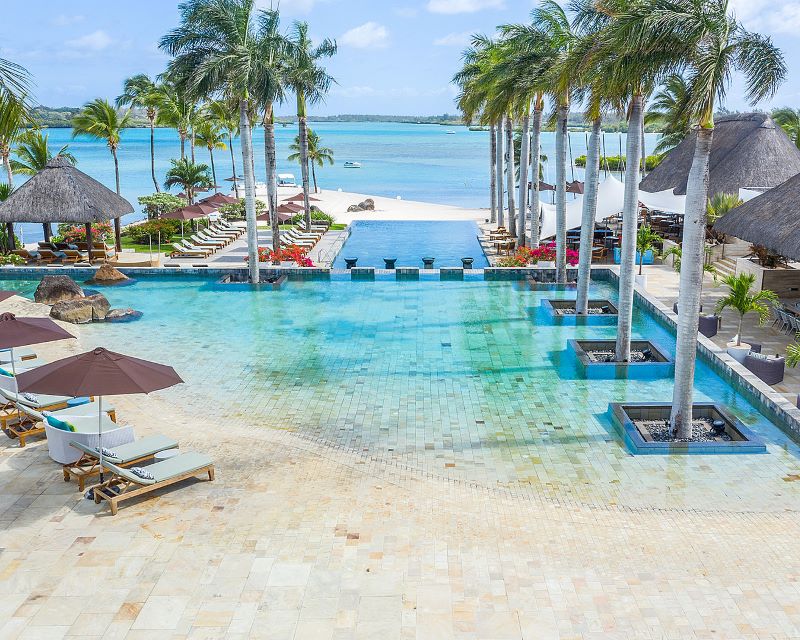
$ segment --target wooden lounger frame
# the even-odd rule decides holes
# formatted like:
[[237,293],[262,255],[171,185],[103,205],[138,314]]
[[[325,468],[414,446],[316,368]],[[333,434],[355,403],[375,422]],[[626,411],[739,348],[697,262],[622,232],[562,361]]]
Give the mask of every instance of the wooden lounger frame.
[[[65,482],[69,482],[73,477],[77,480],[81,493],[85,488],[87,479],[100,474],[99,457],[84,452],[79,459],[73,463],[63,465],[63,476]],[[151,453],[129,461],[124,463],[114,463],[120,467],[126,468],[138,463],[147,461],[153,459],[155,454]]]
[[[216,477],[213,463],[158,483],[143,485],[121,477],[110,471],[111,477],[102,484],[93,487],[94,502],[99,505],[102,498],[109,503],[112,515],[116,515],[118,511],[118,506],[120,502],[127,500],[196,476],[207,473],[210,482]],[[115,493],[111,488],[116,488],[120,493]]]
[[[0,428],[5,431],[9,438],[18,438],[20,448],[25,447],[27,438],[33,437],[45,434],[45,430],[44,423],[36,421],[35,418],[24,412],[20,411],[18,416],[17,408],[0,410]],[[37,409],[37,411],[54,411],[60,409],[68,408],[68,404],[64,402]],[[112,421],[116,422],[116,416],[115,409],[107,412]],[[93,401],[93,396],[89,401]],[[10,422],[13,417],[14,421]]]

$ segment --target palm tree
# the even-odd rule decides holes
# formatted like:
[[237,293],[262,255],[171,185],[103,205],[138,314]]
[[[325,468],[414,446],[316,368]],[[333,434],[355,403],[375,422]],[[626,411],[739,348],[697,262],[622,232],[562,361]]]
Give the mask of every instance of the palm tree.
[[168,67],[168,72],[181,80],[190,94],[206,96],[221,95],[237,102],[242,149],[248,241],[248,259],[251,283],[259,283],[258,244],[255,199],[255,183],[250,113],[252,92],[258,76],[259,59],[254,23],[255,13],[254,0],[188,0],[180,5],[181,24],[161,39],[160,47],[174,57]]
[[578,37],[564,9],[554,0],[544,0],[532,13],[533,23],[548,43],[548,47],[553,53],[554,61],[547,76],[556,114],[555,144],[556,152],[556,282],[565,283],[567,278],[566,263],[566,176],[568,120],[572,96],[574,78],[572,71],[565,62],[578,42]]
[[[314,192],[318,194],[318,189],[315,171],[315,166],[322,168],[325,164],[334,165],[334,154],[333,149],[320,146],[320,138],[317,133],[310,129],[308,131],[308,149],[307,160],[311,167],[314,188]],[[290,148],[293,153],[286,159],[291,162],[300,162],[301,158],[300,139],[298,134]]]
[[24,132],[25,125],[29,123],[29,117],[24,102],[9,95],[0,95],[0,157],[6,172],[6,179],[9,186],[13,187],[13,174],[10,159],[12,150],[18,142],[20,137]]
[[655,149],[656,154],[662,154],[666,153],[678,145],[686,136],[689,132],[690,126],[683,109],[686,99],[688,88],[687,82],[682,74],[672,73],[664,81],[663,86],[654,96],[650,104],[650,108],[645,115],[644,125],[658,125],[661,129],[661,137]]
[[[5,232],[0,232],[0,251],[7,253],[16,249],[16,245],[13,222],[10,222],[5,224]],[[0,202],[5,201],[14,191],[14,187],[7,183],[0,183]]]
[[691,433],[694,377],[696,357],[697,320],[700,304],[700,285],[703,275],[709,161],[714,129],[714,110],[718,100],[723,100],[734,72],[738,71],[745,81],[745,98],[754,103],[772,96],[786,76],[786,66],[782,54],[767,37],[747,31],[730,13],[727,0],[648,0],[643,5],[637,4],[624,16],[622,33],[627,32],[627,47],[633,42],[648,43],[649,47],[670,51],[677,61],[687,65],[688,90],[683,108],[696,132],[694,156],[688,179],[683,234],[675,373],[670,427],[677,438],[687,438]]
[[197,189],[211,186],[212,182],[208,165],[202,164],[196,164],[187,158],[182,158],[178,160],[171,160],[171,168],[167,171],[164,186],[167,190],[178,185],[182,187],[187,197],[188,202],[190,205],[194,203],[194,197]]
[[325,39],[315,47],[308,34],[308,24],[304,22],[295,22],[290,38],[291,44],[291,56],[288,63],[287,84],[295,94],[296,98],[300,143],[301,165],[304,199],[305,219],[306,229],[311,227],[309,195],[307,114],[307,105],[320,103],[334,80],[319,63],[325,58],[333,57],[338,49],[335,40]]
[[[122,114],[111,104],[106,100],[99,98],[85,104],[83,108],[73,119],[73,138],[83,135],[105,141],[111,153],[114,162],[116,189],[116,193],[120,196],[120,182],[119,165],[117,153],[120,143],[122,131],[130,124],[131,115],[129,110]],[[121,223],[120,218],[114,218],[116,250],[121,251]]]
[[751,295],[751,289],[755,281],[755,275],[750,273],[741,273],[743,274],[726,276],[721,280],[728,288],[728,294],[716,302],[715,313],[719,314],[726,308],[730,307],[737,311],[739,315],[736,339],[736,346],[741,346],[741,335],[744,316],[748,313],[753,312],[758,313],[760,326],[765,324],[771,313],[770,306],[775,306],[779,304],[779,297],[772,291],[764,289]]
[[236,166],[233,139],[239,132],[239,124],[238,115],[226,101],[214,100],[205,105],[206,116],[224,131],[228,137],[228,146],[230,153],[232,165],[233,186],[235,195],[239,199],[239,189],[236,171]]
[[773,111],[771,115],[772,119],[781,127],[796,146],[800,148],[800,109],[793,109],[789,107],[783,107]]
[[138,74],[125,80],[123,87],[123,93],[115,99],[117,107],[128,106],[145,109],[150,128],[151,177],[157,193],[160,189],[155,170],[155,151],[154,130],[159,106],[162,100],[161,89],[145,74]]
[[172,79],[168,79],[160,87],[156,94],[157,110],[156,123],[176,129],[179,135],[181,159],[186,157],[185,150],[186,141],[191,139],[192,126],[197,116],[197,101],[190,97],[185,88]]
[[30,91],[31,80],[29,72],[22,66],[6,59],[0,58],[0,101],[9,100],[16,101],[25,104]]
[[643,273],[643,266],[645,255],[648,251],[656,251],[657,245],[663,242],[663,238],[655,232],[650,225],[644,224],[637,230],[636,248],[639,255],[639,269],[638,273],[641,277]]
[[216,175],[214,158],[213,154],[214,150],[226,150],[227,146],[224,141],[224,136],[222,128],[215,122],[211,120],[204,119],[199,122],[195,132],[196,143],[204,147],[209,151],[213,184],[214,188],[218,185]]
[[70,145],[64,145],[54,154],[50,152],[48,144],[50,134],[45,134],[38,130],[27,130],[19,137],[19,144],[14,151],[18,159],[11,159],[11,166],[13,173],[21,175],[32,176],[44,169],[47,163],[55,156],[60,156],[67,159],[73,164],[78,164],[76,159],[68,150]]
[[268,196],[268,208],[270,216],[273,252],[276,259],[280,248],[280,229],[277,214],[277,165],[274,114],[275,105],[283,102],[285,98],[286,76],[288,61],[291,56],[291,44],[287,37],[280,31],[280,17],[278,11],[270,10],[260,12],[258,22],[257,47],[259,54],[259,71],[254,90],[254,95],[262,111],[262,122],[264,129],[264,142],[266,177]]

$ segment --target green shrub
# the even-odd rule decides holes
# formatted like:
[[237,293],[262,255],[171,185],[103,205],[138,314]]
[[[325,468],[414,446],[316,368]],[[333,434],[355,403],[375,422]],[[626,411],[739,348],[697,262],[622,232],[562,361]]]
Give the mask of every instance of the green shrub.
[[156,219],[127,227],[123,235],[136,244],[149,244],[151,236],[155,242],[160,232],[162,241],[168,241],[174,235],[180,232],[181,224],[181,220],[163,219]]
[[7,254],[3,255],[0,255],[0,265],[22,265],[26,263],[25,259],[18,255],[14,254]]
[[[333,216],[327,214],[316,208],[312,208],[311,213],[311,220],[324,221],[329,224],[333,224],[334,220]],[[294,216],[290,221],[293,224],[298,224],[304,220],[304,213],[302,212]]]
[[170,193],[162,192],[146,196],[142,196],[138,198],[138,202],[143,208],[149,219],[158,218],[163,215],[187,205],[188,201]]
[[[238,203],[235,203],[223,205],[219,208],[219,213],[227,220],[244,220],[246,217],[245,203],[244,199],[240,199]],[[256,212],[258,216],[267,211],[267,203],[256,198]]]
[[[607,156],[600,158],[600,169],[603,170],[607,168],[611,171],[620,171],[624,169],[626,160],[625,156]],[[663,155],[648,155],[646,159],[646,169],[649,171],[653,170],[663,159]],[[586,167],[586,155],[582,155],[575,158],[574,163],[577,167]]]

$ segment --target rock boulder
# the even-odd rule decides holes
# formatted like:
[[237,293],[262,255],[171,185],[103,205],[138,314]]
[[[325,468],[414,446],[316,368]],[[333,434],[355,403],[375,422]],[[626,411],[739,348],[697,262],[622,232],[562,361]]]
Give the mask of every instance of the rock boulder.
[[124,309],[110,309],[105,316],[105,322],[122,323],[131,322],[137,320],[143,316],[142,312],[129,308]]
[[84,298],[84,294],[81,288],[73,279],[68,276],[60,275],[48,275],[43,277],[34,294],[34,300],[38,303],[52,305],[64,301],[78,300]]
[[120,281],[129,280],[128,276],[122,273],[110,264],[106,263],[101,266],[96,272],[93,279],[93,282],[98,283],[115,283]]
[[103,294],[97,294],[79,299],[61,301],[53,305],[50,312],[50,316],[55,319],[76,324],[81,324],[104,320],[110,308],[110,304]]

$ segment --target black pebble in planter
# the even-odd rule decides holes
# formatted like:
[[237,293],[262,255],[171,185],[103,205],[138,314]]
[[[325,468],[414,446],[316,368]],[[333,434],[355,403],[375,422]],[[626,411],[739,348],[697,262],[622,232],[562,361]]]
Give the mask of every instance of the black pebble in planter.
[[344,258],[346,267],[346,269],[351,269],[356,266],[358,259],[359,258]]
[[429,269],[434,269],[433,265],[435,260],[435,258],[429,257],[423,257],[422,259],[424,267],[422,268]]
[[463,268],[466,269],[472,269],[472,267],[474,260],[474,259],[470,257],[468,258],[463,258],[461,259]]
[[384,258],[385,266],[386,269],[391,270],[395,269],[395,265],[397,260],[397,258]]

